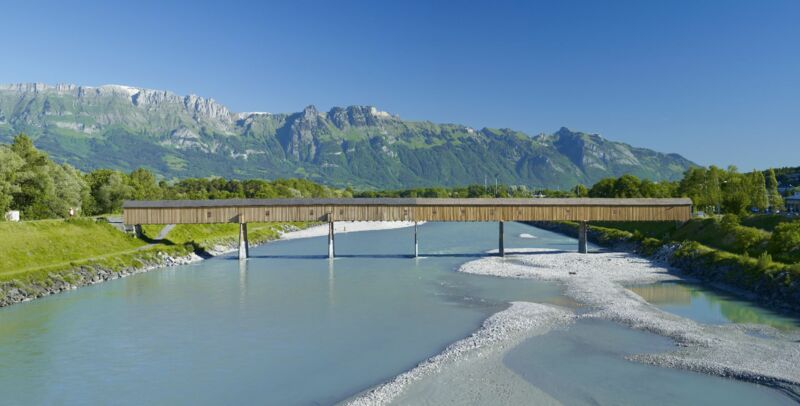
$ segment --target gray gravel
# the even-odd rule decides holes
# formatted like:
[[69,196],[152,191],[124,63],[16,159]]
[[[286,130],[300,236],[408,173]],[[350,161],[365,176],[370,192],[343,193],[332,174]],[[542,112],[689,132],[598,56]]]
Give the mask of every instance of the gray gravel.
[[[493,315],[484,321],[482,327],[470,336],[450,345],[441,353],[421,363],[416,367],[385,383],[363,393],[345,403],[351,405],[381,405],[395,402],[417,404],[521,404],[536,399],[538,404],[555,403],[551,398],[524,382],[514,382],[515,375],[501,365],[504,354],[528,337],[544,334],[557,326],[567,325],[575,319],[571,311],[550,305],[514,301],[509,308]],[[414,400],[399,400],[408,395]],[[413,389],[414,394],[405,393]]]
[[[800,380],[800,335],[796,333],[786,333],[764,326],[730,325],[707,325],[665,312],[650,304],[623,286],[680,279],[663,266],[628,253],[602,253],[586,254],[548,252],[544,250],[507,250],[507,257],[487,257],[464,264],[459,270],[465,273],[517,278],[527,278],[563,282],[566,295],[581,303],[588,305],[590,310],[579,317],[608,319],[630,327],[668,337],[678,343],[675,351],[659,354],[643,354],[629,357],[633,360],[659,366],[678,368],[755,382],[780,388],[798,399],[797,390]],[[539,255],[516,255],[521,251]]]

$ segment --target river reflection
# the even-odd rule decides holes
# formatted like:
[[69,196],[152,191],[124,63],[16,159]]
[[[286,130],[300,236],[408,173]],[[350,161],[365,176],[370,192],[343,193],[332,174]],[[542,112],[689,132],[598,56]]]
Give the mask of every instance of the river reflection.
[[647,301],[665,311],[703,323],[716,324],[732,323],[743,324],[759,324],[768,325],[781,330],[788,330],[800,328],[800,320],[760,307],[753,303],[745,301],[701,285],[681,282],[665,282],[649,285],[628,287],[629,289],[639,295]]

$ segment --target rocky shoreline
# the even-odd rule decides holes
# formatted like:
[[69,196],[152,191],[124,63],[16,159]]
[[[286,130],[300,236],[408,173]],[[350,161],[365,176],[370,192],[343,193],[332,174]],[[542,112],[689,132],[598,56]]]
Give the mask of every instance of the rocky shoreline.
[[118,279],[160,268],[184,265],[200,261],[214,254],[204,257],[195,252],[185,255],[175,256],[162,252],[158,252],[155,259],[136,259],[142,265],[124,267],[118,270],[114,270],[102,265],[85,265],[63,271],[49,273],[47,278],[44,282],[24,285],[14,280],[0,283],[0,308],[24,302],[67,291],[74,290],[81,287]]
[[[161,251],[155,253],[144,251],[138,256],[132,258],[131,262],[139,263],[134,266],[126,266],[115,270],[108,266],[90,264],[59,271],[50,272],[44,281],[35,283],[23,284],[16,280],[0,282],[0,308],[87,286],[122,278],[156,269],[185,265],[228,253],[238,249],[238,243],[216,244],[209,248],[195,247],[195,251],[182,255],[176,255]],[[300,229],[286,224],[281,232],[281,237],[287,233],[298,231]],[[251,247],[275,240],[253,241]]]

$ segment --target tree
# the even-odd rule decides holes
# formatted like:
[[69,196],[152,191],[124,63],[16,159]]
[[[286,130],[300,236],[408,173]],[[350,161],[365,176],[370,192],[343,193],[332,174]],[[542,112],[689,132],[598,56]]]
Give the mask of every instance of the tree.
[[708,170],[705,183],[706,187],[704,192],[706,204],[713,207],[718,214],[720,211],[722,200],[721,180],[722,170],[712,164]]
[[640,191],[641,181],[636,176],[630,175],[623,175],[615,181],[614,188],[614,197],[621,198],[636,198],[642,196]]
[[600,198],[607,198],[614,197],[614,191],[616,179],[612,178],[604,178],[593,185],[588,194],[589,197]]
[[768,209],[769,205],[765,178],[763,172],[755,170],[748,175],[751,199],[751,206],[761,211]]
[[243,182],[244,191],[246,198],[259,198],[263,199],[270,198],[274,198],[278,197],[277,193],[270,183],[262,180],[248,180]]
[[23,160],[23,164],[17,171],[14,182],[17,186],[12,194],[12,208],[22,211],[24,217],[35,219],[52,217],[53,213],[50,206],[56,198],[56,189],[53,178],[52,170],[55,165],[50,162],[46,154],[42,153],[35,148],[30,138],[23,134],[18,134],[13,141],[9,148]]
[[132,189],[132,198],[138,200],[158,200],[162,198],[163,194],[154,174],[148,170],[143,168],[138,168],[129,174],[129,182]]
[[722,207],[725,212],[735,214],[744,214],[751,201],[751,196],[743,176],[735,171],[735,167],[726,174],[726,178],[722,192],[723,197],[722,202]]
[[24,164],[23,159],[9,148],[0,145],[0,220],[2,220],[2,216],[10,207],[12,203],[14,193],[19,192],[19,187],[16,183],[16,173]]
[[86,177],[86,182],[90,190],[91,199],[84,204],[83,209],[84,213],[88,215],[93,215],[118,212],[121,210],[123,200],[133,198],[134,189],[130,186],[126,175],[120,172],[108,169],[100,169],[89,173]]
[[773,211],[782,210],[784,209],[784,202],[782,197],[778,191],[778,183],[774,169],[770,168],[766,179],[766,183],[769,205]]
[[695,207],[702,208],[708,207],[710,203],[707,198],[706,187],[707,189],[706,178],[706,169],[699,167],[692,167],[687,170],[679,184],[678,190],[680,195],[691,199]]
[[87,184],[78,170],[68,165],[58,165],[51,162],[51,175],[53,179],[54,189],[54,198],[48,200],[44,203],[48,209],[48,213],[43,213],[47,218],[68,216],[70,209],[80,209],[84,199],[88,199],[89,195],[89,189]]
[[589,196],[589,190],[582,184],[577,184],[573,190],[573,194],[574,193],[576,197],[585,197]]

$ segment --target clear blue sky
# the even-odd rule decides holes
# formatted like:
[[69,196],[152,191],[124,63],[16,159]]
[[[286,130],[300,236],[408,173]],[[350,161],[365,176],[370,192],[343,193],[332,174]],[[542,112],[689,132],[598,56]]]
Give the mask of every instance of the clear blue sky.
[[372,104],[408,119],[461,123],[477,127],[508,127],[531,133],[552,132],[563,126],[666,152],[677,152],[701,164],[736,165],[742,170],[800,164],[800,1],[496,1],[458,3],[433,1],[336,1],[271,3],[254,1],[170,2],[141,1],[29,2],[6,4],[2,8],[0,83],[26,82],[133,85],[212,97],[235,111],[295,112],[312,103],[321,109],[350,104]]

